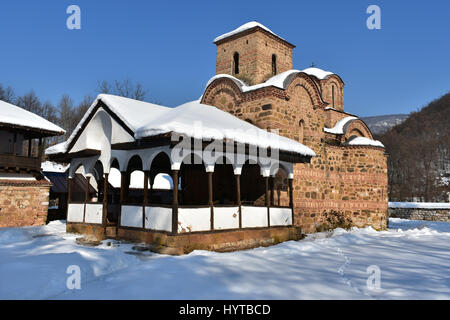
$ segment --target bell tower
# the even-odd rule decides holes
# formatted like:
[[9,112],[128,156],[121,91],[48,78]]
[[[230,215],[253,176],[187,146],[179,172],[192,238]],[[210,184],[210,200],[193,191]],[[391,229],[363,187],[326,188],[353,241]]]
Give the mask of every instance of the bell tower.
[[260,23],[254,21],[247,23],[232,31],[218,37],[213,41],[217,45],[216,74],[228,74],[240,79],[249,85],[259,84],[273,76],[293,68],[292,55],[292,50],[296,47],[285,40]]

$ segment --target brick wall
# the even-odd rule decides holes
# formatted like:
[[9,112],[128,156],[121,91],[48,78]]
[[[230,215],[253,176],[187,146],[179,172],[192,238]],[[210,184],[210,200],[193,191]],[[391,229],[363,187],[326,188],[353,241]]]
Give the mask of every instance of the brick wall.
[[0,181],[0,227],[28,226],[45,225],[47,217],[50,185],[47,181],[40,182],[39,181],[26,183],[22,181]]
[[[292,48],[276,37],[267,34],[260,31],[256,31],[234,39],[230,39],[217,45],[216,74],[227,74],[234,75],[250,84],[255,84],[263,82],[272,76],[272,55],[276,54],[277,69],[277,73],[279,73],[292,69]],[[233,71],[233,56],[235,52],[239,53],[239,74],[235,75]]]

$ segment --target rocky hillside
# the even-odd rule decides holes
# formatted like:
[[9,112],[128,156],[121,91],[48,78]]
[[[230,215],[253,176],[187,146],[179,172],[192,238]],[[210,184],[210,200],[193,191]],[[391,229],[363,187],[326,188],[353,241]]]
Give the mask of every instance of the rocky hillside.
[[393,127],[401,123],[408,118],[409,115],[405,114],[394,114],[392,115],[386,115],[376,116],[364,117],[360,118],[365,122],[372,132],[374,134],[382,134],[384,133]]

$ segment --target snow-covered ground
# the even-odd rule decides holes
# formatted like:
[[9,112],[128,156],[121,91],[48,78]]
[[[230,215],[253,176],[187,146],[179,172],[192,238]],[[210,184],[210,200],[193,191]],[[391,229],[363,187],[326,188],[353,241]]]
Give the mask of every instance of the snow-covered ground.
[[[230,253],[216,253],[204,251],[196,251],[184,256],[169,256],[135,251],[132,244],[107,240],[97,247],[80,246],[74,241],[78,236],[65,233],[65,225],[61,220],[42,227],[10,228],[0,229],[0,299],[242,299],[450,299],[450,223],[406,220],[391,218],[389,231],[377,232],[370,228],[347,231],[338,229],[331,233],[312,234],[302,241],[290,241],[275,246]],[[81,271],[81,289],[67,289],[66,282],[71,275],[65,272],[70,265],[78,265]],[[367,280],[379,267],[380,273],[380,289],[367,287]]]

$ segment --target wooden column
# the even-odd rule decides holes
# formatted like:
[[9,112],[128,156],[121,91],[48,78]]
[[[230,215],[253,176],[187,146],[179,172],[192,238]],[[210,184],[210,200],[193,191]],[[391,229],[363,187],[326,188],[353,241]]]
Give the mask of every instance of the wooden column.
[[269,191],[269,177],[264,177],[265,183],[265,204],[267,208],[267,215],[268,223],[268,227],[270,227],[270,203],[269,196],[270,198]]
[[207,172],[208,178],[208,203],[210,207],[210,229],[213,230],[214,230],[214,212],[213,193],[213,172]]
[[84,208],[83,219],[83,223],[85,222],[85,218],[86,206],[88,202],[89,198],[89,194],[90,178],[91,178],[90,176],[86,176],[85,179],[85,193]]
[[69,177],[68,180],[68,193],[67,197],[66,212],[66,218],[67,220],[69,205],[71,201],[72,187],[73,182],[73,178]]
[[72,187],[73,182],[73,178],[69,177],[68,180],[68,191],[67,202],[69,203],[71,201]]
[[292,225],[294,225],[294,210],[293,193],[293,179],[288,179],[289,193],[289,205],[291,209],[292,213]]
[[125,184],[126,172],[121,172],[121,181],[120,198],[120,203],[121,205],[124,204],[125,200]]
[[269,206],[274,206],[274,177],[272,176],[271,175],[269,179],[270,193],[270,199]]
[[38,159],[42,160],[42,138],[39,138],[38,149]]
[[173,188],[173,197],[172,218],[172,233],[176,235],[178,228],[178,174],[179,170],[172,170]]
[[17,155],[17,133],[14,133],[13,140],[13,154],[16,155]]
[[240,179],[240,174],[237,174],[235,175],[236,179],[236,196],[239,213],[239,228],[242,228],[242,215],[241,198]]
[[150,203],[152,201],[153,189],[154,180],[155,176],[154,178],[150,173],[150,186],[149,195],[149,199]]
[[148,171],[144,171],[144,189],[143,204],[143,227],[145,230],[145,208],[148,203],[148,181],[149,173]]
[[28,142],[28,157],[31,157],[32,141],[31,137]]
[[107,224],[108,203],[108,178],[109,174],[105,172],[104,176],[104,180],[103,201],[103,213],[102,222],[105,227]]
[[118,219],[117,225],[120,226],[121,220],[122,209],[122,205],[124,205],[125,199],[125,184],[126,172],[121,172],[121,179],[120,198],[120,203]]

